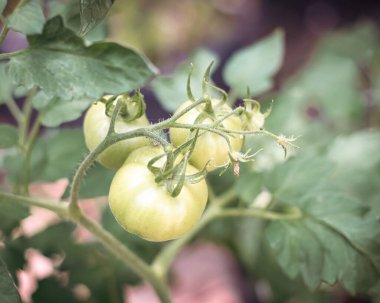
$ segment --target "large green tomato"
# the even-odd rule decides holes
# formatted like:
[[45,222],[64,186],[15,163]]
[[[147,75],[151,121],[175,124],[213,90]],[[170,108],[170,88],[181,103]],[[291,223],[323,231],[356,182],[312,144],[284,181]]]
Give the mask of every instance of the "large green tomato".
[[[156,183],[154,174],[147,167],[147,163],[154,157],[164,153],[161,147],[146,146],[132,152],[123,165],[117,172],[112,181],[109,193],[109,205],[118,223],[128,231],[150,241],[164,241],[174,239],[179,237],[188,231],[199,219],[203,212],[207,202],[208,195],[207,183],[203,180],[195,184],[186,182],[178,196],[172,197],[168,191],[165,184]],[[186,169],[186,174],[193,174],[199,171],[189,164]],[[162,166],[165,158],[161,158],[154,166]]]
[[[197,140],[194,150],[190,158],[190,162],[199,169],[203,169],[209,160],[208,170],[210,171],[227,164],[230,160],[228,152],[229,152],[228,144],[224,138],[216,133],[208,132],[200,132],[201,134]],[[177,128],[170,128],[170,138],[173,145],[178,147],[189,139],[190,129]],[[193,124],[204,109],[204,104],[191,110],[177,120],[178,123]],[[226,129],[238,131],[242,131],[242,124],[240,118],[237,116],[231,116],[225,119],[221,125]],[[232,110],[226,103],[220,104],[220,100],[212,100],[212,104],[215,114],[215,120],[231,112]],[[240,135],[234,135],[234,137],[230,137],[232,152],[239,152],[242,146],[244,138]],[[178,108],[176,112],[181,111],[193,103],[190,101],[186,101]],[[214,120],[210,118],[206,118],[200,123],[205,124],[211,124]]]
[[[93,151],[105,138],[109,128],[111,119],[105,113],[105,103],[98,101],[91,105],[86,114],[84,120],[84,136],[86,145],[90,151]],[[129,154],[135,149],[149,144],[149,139],[144,137],[137,137],[130,139],[120,141],[112,145],[105,150],[98,156],[97,161],[104,166],[111,169],[117,169],[122,165]],[[115,124],[115,131],[118,133],[122,133],[130,131],[134,129],[147,126],[149,122],[144,114],[143,116],[131,122],[127,123],[119,119]]]

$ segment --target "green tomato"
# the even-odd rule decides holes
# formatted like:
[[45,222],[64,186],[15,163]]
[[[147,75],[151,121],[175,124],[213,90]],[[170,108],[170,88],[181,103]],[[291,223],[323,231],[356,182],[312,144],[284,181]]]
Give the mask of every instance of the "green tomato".
[[[203,180],[195,184],[186,182],[178,196],[172,197],[168,191],[165,183],[156,183],[154,174],[148,169],[147,164],[152,158],[164,153],[161,147],[146,146],[132,152],[123,165],[117,172],[112,181],[109,193],[109,203],[111,210],[119,224],[128,231],[137,235],[147,240],[156,242],[174,239],[179,237],[191,229],[201,216],[207,203],[208,193],[206,182]],[[189,164],[186,169],[186,174],[193,174],[199,171]],[[165,160],[164,157],[154,164],[156,166],[162,166]]]
[[[84,120],[84,125],[83,125],[85,141],[87,148],[92,151],[103,141],[107,134],[110,124],[110,117],[107,116],[105,112],[106,108],[104,102],[97,101],[91,105],[86,114]],[[137,137],[117,142],[110,146],[98,156],[97,161],[104,166],[111,169],[117,169],[122,165],[129,154],[135,149],[149,144],[150,142],[148,138],[144,137]],[[145,115],[133,121],[127,123],[119,119],[115,124],[115,131],[118,133],[123,133],[142,127],[149,125],[149,122]]]
[[[208,170],[210,171],[227,164],[230,160],[229,155],[229,149],[226,140],[221,136],[215,133],[209,132],[201,132],[201,134],[198,138],[193,152],[190,158],[190,163],[199,169],[203,169],[209,160]],[[190,129],[179,128],[170,128],[170,138],[173,145],[178,147],[189,139]],[[191,110],[177,120],[178,123],[189,124],[193,124],[198,117],[204,110],[204,104]],[[220,104],[220,100],[213,99],[212,102],[212,106],[214,110],[215,120],[231,112],[232,110],[226,103]],[[236,116],[230,116],[220,124],[226,129],[238,131],[242,131],[242,124],[240,118]],[[242,135],[234,135],[234,137],[230,137],[232,152],[236,152],[240,151],[243,144],[244,138]],[[178,108],[176,112],[181,111],[193,103],[190,101],[186,101]],[[200,123],[205,124],[211,124],[214,120],[210,118],[206,118]]]

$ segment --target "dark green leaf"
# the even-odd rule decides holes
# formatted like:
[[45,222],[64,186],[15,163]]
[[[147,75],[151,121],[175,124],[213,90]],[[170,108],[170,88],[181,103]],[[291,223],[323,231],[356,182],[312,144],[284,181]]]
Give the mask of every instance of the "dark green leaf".
[[38,287],[35,293],[33,293],[32,298],[34,302],[45,302],[66,303],[76,303],[80,302],[75,297],[72,290],[63,284],[65,283],[60,283],[56,278],[52,277],[51,278],[47,278],[38,282]]
[[17,145],[18,141],[18,132],[17,128],[7,124],[0,124],[0,148],[9,148]]
[[0,63],[0,104],[1,104],[7,101],[12,95],[12,84],[9,77],[6,73],[5,68],[6,65],[2,63]]
[[[188,100],[186,86],[188,75],[190,71],[190,63],[193,63],[194,69],[191,80],[192,85],[191,86],[194,97],[198,98],[202,96],[202,80],[205,70],[212,61],[216,61],[213,65],[213,70],[217,67],[218,59],[217,55],[205,49],[199,49],[191,58],[191,59],[180,65],[176,69],[173,74],[166,76],[159,77],[153,81],[152,86],[154,92],[163,108],[170,112],[174,112],[178,107],[181,104],[186,100]],[[209,93],[212,93],[211,88]]]
[[16,203],[10,202],[5,198],[0,198],[0,230],[6,235],[10,235],[14,228],[20,225],[20,221],[29,215],[29,211],[27,207]]
[[14,30],[22,33],[28,35],[41,33],[42,31],[45,20],[43,13],[42,8],[38,1],[33,0],[26,3],[20,7],[15,10],[11,15],[8,20],[9,20],[8,26]]
[[111,7],[114,1],[115,0],[80,0],[80,6],[81,28],[81,33],[85,34],[97,25],[104,18]]
[[33,236],[28,239],[30,246],[41,251],[47,256],[51,256],[65,252],[75,245],[73,238],[73,232],[75,228],[75,224],[68,222],[61,222],[56,224],[48,226],[47,228]]
[[114,172],[108,169],[106,169],[97,163],[95,166],[90,169],[84,180],[80,190],[80,198],[89,198],[103,196],[107,196],[108,194],[111,182],[114,175]]
[[0,260],[0,302],[5,303],[21,303],[21,299],[19,294],[13,281],[9,273],[5,264],[1,258]]
[[284,33],[280,30],[276,30],[269,36],[235,53],[228,61],[223,71],[223,77],[227,84],[241,97],[246,96],[247,86],[250,90],[251,95],[256,96],[265,92],[272,88],[273,84],[273,78],[280,68],[282,64],[284,53]]
[[96,43],[89,46],[85,46],[82,39],[77,36],[70,30],[64,27],[62,18],[57,16],[47,22],[41,35],[28,36],[30,47],[27,51],[12,58],[8,64],[8,72],[15,81],[29,88],[35,85],[39,86],[48,97],[61,97],[64,101],[85,96],[97,98],[106,92],[116,93],[122,93],[139,87],[156,74],[156,69],[149,61],[135,51],[113,43]]

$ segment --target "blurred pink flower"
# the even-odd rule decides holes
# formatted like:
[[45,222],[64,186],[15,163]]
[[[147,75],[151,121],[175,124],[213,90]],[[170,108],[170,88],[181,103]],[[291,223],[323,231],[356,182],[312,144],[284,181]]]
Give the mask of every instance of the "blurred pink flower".
[[32,302],[31,296],[37,288],[37,280],[41,280],[50,276],[54,273],[54,265],[52,260],[42,255],[38,250],[32,249],[28,249],[25,256],[26,260],[26,264],[23,270],[18,271],[17,275],[19,286],[19,292],[23,302],[26,303]]

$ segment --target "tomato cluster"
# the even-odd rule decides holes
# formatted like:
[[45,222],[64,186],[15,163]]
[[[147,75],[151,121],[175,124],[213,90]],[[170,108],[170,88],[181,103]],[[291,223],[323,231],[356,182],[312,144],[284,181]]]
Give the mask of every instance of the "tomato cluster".
[[[242,132],[247,122],[241,112],[236,112],[223,100],[206,98],[194,107],[195,100],[187,100],[177,110],[175,114],[178,118],[169,126],[170,143],[165,140],[164,146],[154,145],[150,139],[141,137],[119,141],[109,146],[98,155],[97,161],[105,167],[117,170],[109,191],[109,205],[118,223],[128,231],[150,241],[164,241],[178,238],[189,230],[200,218],[205,208],[208,198],[208,190],[205,178],[206,172],[232,164],[236,165],[236,154],[240,154],[244,139]],[[108,108],[115,108],[119,98],[107,96],[100,101],[96,101],[87,111],[84,122],[85,143],[91,152],[107,137],[113,112]],[[144,114],[127,122],[120,113],[115,113],[115,133],[124,133],[139,128],[149,129],[150,125]]]

